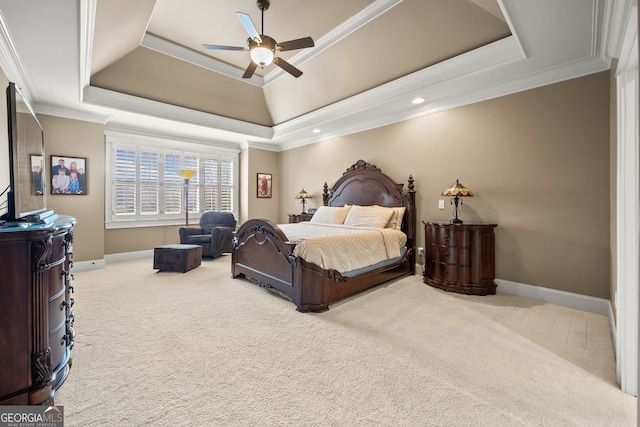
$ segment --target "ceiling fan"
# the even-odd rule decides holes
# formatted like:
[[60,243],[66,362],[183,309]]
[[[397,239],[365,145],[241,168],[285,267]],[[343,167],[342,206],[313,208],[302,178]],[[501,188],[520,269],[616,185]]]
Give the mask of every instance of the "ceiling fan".
[[[304,73],[283,59],[274,55],[278,51],[286,51],[312,47],[316,46],[311,37],[307,37],[278,43],[275,39],[263,34],[259,34],[249,15],[241,12],[236,12],[236,14],[249,35],[247,42],[248,47],[241,47],[217,45],[203,44],[203,48],[213,50],[227,50],[250,51],[252,61],[243,74],[242,78],[251,78],[258,66],[264,67],[270,65],[272,62],[290,74],[297,78]],[[262,33],[264,33],[264,11],[268,9],[270,5],[270,0],[256,0],[257,7],[262,11]]]

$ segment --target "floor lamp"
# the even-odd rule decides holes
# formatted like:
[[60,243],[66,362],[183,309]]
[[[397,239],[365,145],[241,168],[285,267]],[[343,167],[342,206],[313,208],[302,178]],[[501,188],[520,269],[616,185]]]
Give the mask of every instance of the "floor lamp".
[[184,181],[185,205],[185,220],[186,226],[189,226],[188,215],[188,200],[189,182],[192,177],[195,173],[195,170],[181,169],[176,171],[178,175],[182,177]]

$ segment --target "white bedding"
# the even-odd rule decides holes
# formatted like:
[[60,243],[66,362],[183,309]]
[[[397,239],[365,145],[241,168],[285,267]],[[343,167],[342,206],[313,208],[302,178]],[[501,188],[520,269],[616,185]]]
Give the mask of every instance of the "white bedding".
[[399,257],[401,248],[405,246],[407,237],[403,232],[389,228],[374,228],[355,226],[324,224],[314,224],[306,222],[291,224],[278,224],[291,243],[297,243],[293,254],[307,261],[326,269],[334,269],[342,273],[366,267],[390,259]]

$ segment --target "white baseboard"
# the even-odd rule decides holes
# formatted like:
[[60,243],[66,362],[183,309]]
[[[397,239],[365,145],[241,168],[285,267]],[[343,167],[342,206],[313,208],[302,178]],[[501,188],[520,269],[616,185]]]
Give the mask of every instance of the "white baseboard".
[[149,258],[153,258],[153,250],[147,250],[143,251],[140,251],[105,255],[103,259],[84,261],[80,261],[74,262],[73,269],[74,272],[78,272],[92,270],[103,269],[107,263],[126,261],[136,259]]
[[103,269],[105,266],[105,259],[97,259],[99,260],[79,261],[74,261],[73,266],[72,272],[79,272],[99,269]]
[[105,259],[107,263],[127,261],[136,259],[149,258],[153,258],[154,249],[148,250],[123,253],[111,254],[105,255]]
[[513,295],[572,308],[593,313],[609,316],[611,311],[609,300],[585,295],[531,285],[499,279],[495,279],[497,286],[497,292],[506,294]]

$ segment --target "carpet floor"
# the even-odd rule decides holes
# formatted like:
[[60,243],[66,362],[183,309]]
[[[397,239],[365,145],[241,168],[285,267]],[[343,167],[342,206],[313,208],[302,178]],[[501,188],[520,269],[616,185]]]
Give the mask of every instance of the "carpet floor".
[[70,376],[56,394],[56,404],[65,406],[65,426],[531,426],[636,426],[636,398],[622,392],[615,380],[615,358],[607,317],[504,294],[482,297],[446,293],[423,284],[419,275],[391,282],[335,304],[325,313],[298,313],[292,303],[245,280],[230,278],[230,256],[224,256],[186,273],[155,272],[150,258],[110,264],[104,269],[74,273],[76,337]]

